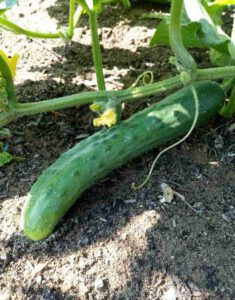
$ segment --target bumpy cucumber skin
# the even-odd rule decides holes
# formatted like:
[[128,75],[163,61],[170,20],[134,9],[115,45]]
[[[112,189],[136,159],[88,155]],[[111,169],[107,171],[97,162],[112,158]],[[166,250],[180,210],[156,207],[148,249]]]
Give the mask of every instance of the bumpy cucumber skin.
[[[42,173],[31,189],[28,200],[25,204],[23,211],[23,227],[25,235],[35,241],[45,238],[52,233],[56,225],[61,218],[74,203],[81,193],[99,179],[105,176],[111,171],[137,156],[163,143],[186,133],[192,124],[195,112],[194,101],[192,95],[191,90],[187,87],[167,97],[158,103],[132,116],[132,117],[109,129],[104,129],[77,144],[75,147],[64,153],[61,157]],[[201,125],[218,112],[224,103],[225,96],[223,91],[217,83],[207,81],[195,83],[195,86],[198,93],[200,104],[200,112],[197,126]]]

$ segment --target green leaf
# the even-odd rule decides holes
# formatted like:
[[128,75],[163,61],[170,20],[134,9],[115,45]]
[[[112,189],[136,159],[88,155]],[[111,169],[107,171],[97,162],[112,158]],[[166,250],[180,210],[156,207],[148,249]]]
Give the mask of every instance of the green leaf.
[[[195,38],[197,32],[200,28],[200,24],[196,23],[197,22],[193,22],[191,23],[190,23],[186,26],[182,26],[182,32],[183,42],[186,47],[192,47],[190,46],[199,47],[203,47],[203,45],[199,40]],[[170,45],[169,34],[169,23],[168,21],[165,17],[160,23],[157,28],[150,42],[150,46],[161,45]]]
[[0,128],[0,138],[7,138],[11,136],[11,133],[9,129],[7,128]]
[[125,8],[129,9],[131,6],[131,4],[129,0],[122,0],[122,2]]
[[[235,59],[235,48],[229,36],[223,32],[221,28],[215,25],[211,17],[205,8],[204,8],[199,0],[191,0],[189,1],[185,1],[185,9],[181,19],[182,27],[182,32],[183,42],[186,47],[201,47],[212,48],[222,53],[230,56]],[[170,20],[169,17],[165,17],[159,24],[153,37],[150,42],[150,46],[157,45],[169,45],[169,24]]]
[[10,153],[6,152],[1,152],[0,155],[0,167],[1,167],[6,164],[13,160],[14,158]]
[[222,12],[225,6],[235,5],[235,0],[216,0],[214,1],[202,0],[204,7],[209,14],[212,19],[215,23],[216,25],[220,25],[222,24],[222,20],[221,15],[222,17]]
[[222,67],[228,65],[234,65],[235,61],[230,57],[230,55],[222,53],[216,50],[212,49],[211,48],[209,53],[210,57],[210,60],[213,65],[216,66]]
[[17,0],[0,0],[0,16],[5,17],[4,13],[8,10],[12,8],[17,2]]
[[215,0],[214,4],[221,5],[235,5],[235,0]]

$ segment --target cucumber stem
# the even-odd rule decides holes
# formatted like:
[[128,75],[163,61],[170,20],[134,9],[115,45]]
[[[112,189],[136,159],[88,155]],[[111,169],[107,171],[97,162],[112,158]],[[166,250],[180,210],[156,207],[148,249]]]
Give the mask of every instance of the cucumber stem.
[[74,18],[73,22],[74,28],[78,25],[77,24],[79,21],[84,11],[82,7],[79,5],[76,10],[74,14]]
[[68,39],[72,39],[74,34],[74,30],[83,13],[83,9],[79,4],[76,10],[75,9],[75,0],[70,0],[69,20],[69,26],[67,31],[67,35]]
[[104,77],[103,70],[101,54],[99,39],[98,35],[98,31],[97,16],[96,12],[92,11],[89,11],[89,19],[91,32],[92,44],[93,60],[95,68],[97,81],[98,88],[101,92],[102,91],[106,90]]
[[106,99],[107,98],[114,98],[118,99],[118,104],[125,102],[132,101],[135,99],[156,94],[167,91],[167,90],[182,87],[182,83],[179,76],[174,77],[157,83],[147,85],[140,87],[118,91],[106,91],[86,92],[69,96],[47,100],[31,103],[18,103],[11,111],[7,112],[0,112],[0,127],[4,126],[11,121],[23,116],[46,112],[72,107],[76,105],[82,105],[94,102],[94,98],[97,101]]
[[67,31],[67,35],[62,32],[51,33],[41,32],[34,31],[26,29],[23,28],[11,21],[2,17],[0,17],[0,27],[2,27],[6,30],[13,32],[17,34],[22,34],[32,38],[53,39],[64,37],[71,39],[72,39],[74,33],[74,29],[76,26],[83,12],[83,8],[80,6],[78,6],[75,12],[75,0],[70,0],[69,21],[69,26]]
[[197,69],[196,76],[197,79],[200,79],[199,78],[203,80],[204,79],[213,80],[230,78],[234,78],[235,76],[235,66],[226,66],[224,67],[219,67],[203,69]]
[[188,70],[192,72],[192,74],[196,72],[197,66],[195,61],[188,51],[184,46],[182,41],[181,26],[181,15],[183,7],[183,0],[172,0],[170,19],[169,32],[170,44],[175,56],[180,63],[184,66],[186,70]]
[[235,88],[233,88],[229,101],[226,105],[225,103],[224,105],[220,111],[220,115],[224,117],[225,118],[231,118],[235,112]]
[[230,78],[228,79],[224,79],[221,85],[221,86],[223,89],[226,95],[228,94],[235,85],[235,78]]
[[0,26],[7,30],[14,32],[14,33],[26,35],[26,36],[34,38],[45,38],[56,39],[61,37],[61,33],[57,32],[58,33],[49,33],[32,31],[27,29],[25,29],[6,19],[2,17],[0,17]]
[[[148,84],[144,86],[131,89],[129,88],[125,90],[115,91],[108,91],[86,92],[54,99],[31,103],[19,103],[15,104],[13,108],[8,112],[0,112],[0,127],[4,126],[11,121],[17,119],[18,117],[57,110],[75,106],[93,103],[95,98],[96,101],[101,100],[112,97],[117,98],[119,103],[128,102],[132,101],[136,99],[148,96],[157,94],[172,89],[180,88],[183,85],[180,79],[179,75],[156,83]],[[222,78],[233,78],[235,73],[235,66],[229,66],[227,67],[223,67],[204,69],[198,69],[195,76],[197,80],[216,80]]]
[[69,21],[68,36],[69,39],[72,39],[74,32],[74,22],[75,6],[75,0],[70,0],[69,16]]

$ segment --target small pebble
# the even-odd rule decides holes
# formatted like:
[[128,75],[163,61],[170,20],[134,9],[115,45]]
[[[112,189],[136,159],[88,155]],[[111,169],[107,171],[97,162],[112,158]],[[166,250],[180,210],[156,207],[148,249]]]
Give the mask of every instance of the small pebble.
[[101,278],[97,278],[94,283],[95,288],[98,289],[102,289],[104,285],[104,283],[102,279]]
[[223,220],[229,223],[230,221],[231,223],[231,219],[225,214],[222,214],[222,216]]
[[17,137],[14,141],[15,144],[19,144],[23,142],[24,141],[24,137]]
[[187,282],[189,289],[190,287],[191,292],[194,298],[195,297],[200,297],[202,296],[202,292],[200,291],[198,287],[194,282],[190,281]]
[[235,131],[235,123],[234,123],[230,125],[228,129],[230,131],[228,132],[232,132]]
[[78,135],[74,138],[77,140],[81,140],[86,138],[89,137],[89,134],[83,133]]
[[203,207],[202,206],[202,202],[198,202],[194,203],[193,207],[198,209],[199,208]]
[[42,278],[39,274],[39,276],[37,276],[35,280],[37,284],[41,284],[42,280]]
[[214,147],[217,149],[222,149],[224,144],[222,136],[218,135],[216,139],[215,138]]
[[127,204],[135,203],[136,201],[136,199],[131,199],[123,201]]
[[227,212],[223,214],[222,213],[222,218],[227,222],[232,222],[230,221],[235,220],[235,209],[231,209],[233,210]]
[[84,295],[88,293],[89,291],[89,289],[82,281],[79,285],[79,291],[82,292],[80,293]]

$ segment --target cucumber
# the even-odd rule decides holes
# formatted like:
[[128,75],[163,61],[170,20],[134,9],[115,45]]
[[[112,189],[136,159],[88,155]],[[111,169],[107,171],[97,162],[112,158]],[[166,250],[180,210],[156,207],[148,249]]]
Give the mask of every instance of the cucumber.
[[[137,156],[159,145],[186,133],[192,124],[195,112],[194,101],[190,88],[187,87],[167,97],[163,100],[156,104],[135,114],[130,118],[109,129],[104,129],[77,144],[77,145],[65,153],[56,161],[42,173],[32,187],[27,201],[24,206],[23,213],[23,227],[25,235],[34,241],[39,240],[44,238],[51,234],[60,219],[74,203],[79,196],[97,180],[105,176],[111,171]],[[194,83],[199,97],[200,105],[200,112],[197,125],[203,124],[220,110],[224,102],[225,98],[224,92],[217,83],[208,81]]]

